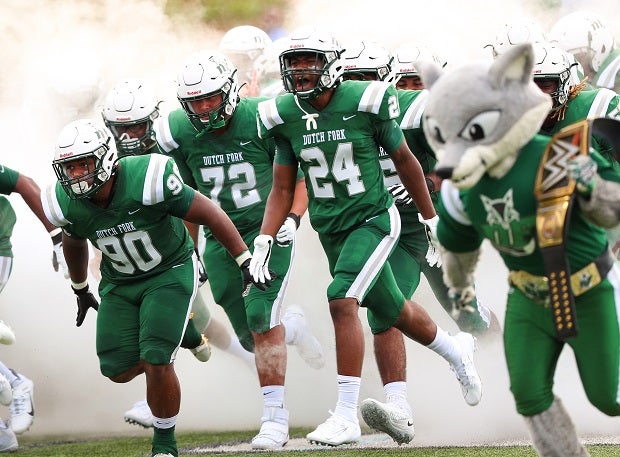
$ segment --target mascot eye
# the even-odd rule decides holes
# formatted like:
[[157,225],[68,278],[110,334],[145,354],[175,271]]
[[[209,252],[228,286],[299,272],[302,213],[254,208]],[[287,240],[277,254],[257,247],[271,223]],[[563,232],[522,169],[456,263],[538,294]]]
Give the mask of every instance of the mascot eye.
[[477,115],[471,120],[468,123],[459,135],[462,138],[471,141],[476,141],[484,139],[490,133],[494,130],[497,125],[500,118],[500,110],[494,110],[481,113]]
[[428,117],[424,119],[425,125],[425,130],[438,142],[445,145],[445,140],[442,135],[439,125],[433,118]]

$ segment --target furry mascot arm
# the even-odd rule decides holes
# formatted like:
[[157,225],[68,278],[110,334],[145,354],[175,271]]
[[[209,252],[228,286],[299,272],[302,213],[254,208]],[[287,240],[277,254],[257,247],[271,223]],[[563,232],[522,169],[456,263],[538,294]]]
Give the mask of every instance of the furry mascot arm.
[[454,312],[458,312],[461,310],[468,310],[468,306],[475,297],[474,282],[474,274],[480,255],[481,249],[469,252],[459,253],[449,251],[440,245],[440,251],[443,268],[443,278],[445,283],[449,289],[448,294],[454,306]]
[[568,164],[568,176],[576,180],[578,200],[582,213],[593,223],[599,226],[607,229],[612,228],[620,223],[620,183],[603,179],[597,173],[597,163],[589,157],[581,155],[570,160]]

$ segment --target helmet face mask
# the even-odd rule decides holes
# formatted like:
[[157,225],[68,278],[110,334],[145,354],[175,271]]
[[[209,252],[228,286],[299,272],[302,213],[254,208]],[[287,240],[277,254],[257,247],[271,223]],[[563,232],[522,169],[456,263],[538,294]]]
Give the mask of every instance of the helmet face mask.
[[140,82],[136,80],[125,80],[113,87],[106,97],[102,111],[102,116],[105,124],[113,135],[117,148],[119,157],[130,155],[139,155],[147,153],[155,146],[156,142],[155,134],[153,130],[153,122],[159,115],[158,102],[148,89]]
[[344,69],[341,57],[342,50],[333,36],[323,31],[311,28],[301,28],[291,34],[287,47],[279,56],[281,77],[286,91],[294,94],[301,99],[312,100],[325,91],[338,85],[341,79]]
[[573,69],[577,64],[568,57],[566,52],[548,43],[534,43],[535,57],[535,62],[533,70],[533,78],[536,83],[541,82],[554,81],[557,85],[557,89],[549,94],[553,100],[553,107],[551,113],[559,110],[568,103],[570,96],[570,89],[575,83],[573,73]]
[[[63,128],[58,138],[55,148],[55,153],[52,166],[61,185],[71,199],[87,198],[93,196],[112,177],[114,165],[117,159],[116,149],[109,131],[103,127],[90,120],[83,119],[72,122]],[[84,174],[75,176],[73,172],[73,167],[88,171]]]
[[[237,78],[237,71],[227,57],[219,53],[204,52],[190,58],[177,78],[177,97],[194,128],[199,132],[208,131],[225,127],[230,117],[235,112],[239,99],[239,86]],[[212,103],[208,103],[209,108],[197,110],[198,102],[212,100],[220,95],[221,99],[215,107]]]

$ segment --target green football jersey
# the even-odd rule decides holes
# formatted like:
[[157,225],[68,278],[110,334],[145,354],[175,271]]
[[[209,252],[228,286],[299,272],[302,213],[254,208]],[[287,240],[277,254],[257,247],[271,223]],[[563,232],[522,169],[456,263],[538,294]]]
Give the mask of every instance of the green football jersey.
[[[439,211],[438,239],[447,250],[455,252],[469,252],[477,249],[485,238],[490,241],[510,270],[524,270],[535,275],[545,275],[543,259],[536,241],[536,215],[537,201],[533,193],[535,179],[542,156],[550,138],[543,135],[537,135],[520,152],[514,165],[504,177],[496,179],[485,174],[478,183],[471,188],[460,192],[448,180],[442,185]],[[579,270],[605,251],[607,247],[607,237],[604,230],[588,221],[579,210],[579,205],[575,203],[571,215],[566,243],[568,260],[572,272]],[[605,179],[620,182],[620,176],[601,155],[594,150],[591,157],[597,162],[599,174]]]
[[[620,96],[611,90],[605,89],[596,89],[588,91],[582,91],[573,99],[569,102],[563,119],[558,121],[550,130],[540,132],[545,134],[552,135],[556,133],[563,128],[569,125],[584,119],[598,117],[608,117],[620,120]],[[609,144],[603,139],[599,139],[592,137],[592,146],[607,158],[612,156],[613,150]]]
[[[260,139],[256,128],[256,116],[257,104],[265,98],[242,98],[227,125],[227,129],[221,133],[213,131],[198,134],[188,119],[183,109],[175,110],[154,125],[160,149],[174,158],[186,183],[208,197],[225,211],[241,233],[260,227],[273,178],[273,163],[275,152],[275,141]],[[209,237],[210,231],[205,227],[205,232]]]
[[616,48],[611,52],[603,62],[596,75],[594,78],[593,84],[597,87],[606,88],[613,90],[617,93],[620,93],[620,48]]
[[12,245],[10,240],[16,220],[16,215],[10,201],[4,197],[0,197],[0,256],[7,257],[13,257],[12,249]]
[[[407,144],[419,162],[425,175],[431,172],[435,167],[437,160],[434,153],[425,138],[422,126],[422,116],[429,92],[425,90],[397,90],[401,114],[396,120],[402,130]],[[398,207],[401,218],[401,235],[413,232],[419,232],[418,208],[413,204]],[[385,151],[381,149],[380,156],[381,166],[384,173],[384,182],[387,187],[402,183],[391,159]],[[431,198],[436,204],[438,199],[437,194],[432,194]]]
[[383,182],[383,174],[379,161],[380,146],[391,153],[403,142],[403,134],[395,120],[400,113],[396,89],[390,84],[378,82],[344,81],[334,92],[330,102],[323,110],[319,111],[306,102],[288,93],[260,103],[258,107],[258,126],[261,137],[275,137],[277,146],[276,163],[300,166],[305,176],[309,199],[308,211],[313,228],[320,233],[329,233],[346,231],[375,216],[392,204],[392,199]]
[[52,224],[63,228],[69,236],[88,239],[102,252],[101,273],[104,279],[115,284],[125,284],[159,274],[187,260],[193,253],[193,243],[182,220],[191,205],[195,191],[183,183],[173,159],[159,154],[149,154],[141,156],[129,156],[121,158],[118,163],[112,199],[106,208],[99,207],[86,198],[73,200],[69,198],[59,182],[47,188],[41,199],[45,213]]
[[0,194],[4,194],[7,195],[11,194],[14,190],[19,176],[18,172],[0,164]]

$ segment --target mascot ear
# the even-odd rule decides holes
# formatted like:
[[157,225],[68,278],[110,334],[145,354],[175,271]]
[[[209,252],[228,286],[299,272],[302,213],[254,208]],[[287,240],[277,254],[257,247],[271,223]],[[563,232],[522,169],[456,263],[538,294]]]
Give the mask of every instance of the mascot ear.
[[516,81],[526,85],[532,78],[532,74],[534,62],[534,50],[530,42],[512,46],[507,51],[496,58],[489,71],[489,78],[494,87],[498,89],[505,85],[508,81]]
[[420,76],[425,88],[429,90],[432,86],[439,78],[443,72],[442,67],[435,62],[431,61],[419,61],[418,64],[419,72]]

